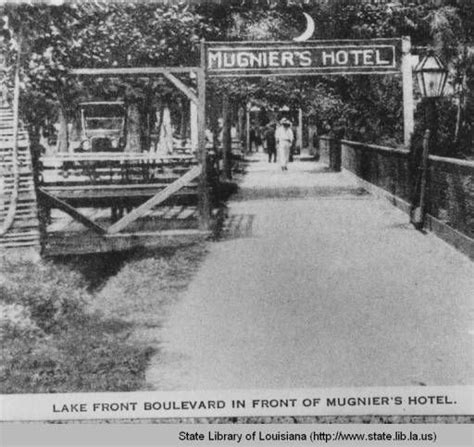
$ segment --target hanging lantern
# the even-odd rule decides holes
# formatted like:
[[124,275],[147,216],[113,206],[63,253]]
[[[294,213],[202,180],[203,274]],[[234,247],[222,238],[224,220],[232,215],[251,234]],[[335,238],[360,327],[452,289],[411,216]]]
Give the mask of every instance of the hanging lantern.
[[445,87],[448,75],[448,70],[442,62],[439,57],[433,54],[428,54],[421,59],[414,71],[416,75],[420,90],[423,97],[438,97],[443,96],[444,87]]

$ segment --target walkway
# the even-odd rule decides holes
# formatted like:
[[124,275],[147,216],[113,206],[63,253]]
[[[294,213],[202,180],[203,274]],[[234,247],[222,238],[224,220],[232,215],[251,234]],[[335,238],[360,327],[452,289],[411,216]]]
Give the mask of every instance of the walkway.
[[250,166],[239,194],[230,204],[225,240],[213,243],[208,256],[184,297],[173,309],[161,333],[162,353],[155,357],[146,377],[152,388],[161,390],[365,386],[474,384],[474,370],[472,358],[474,329],[473,320],[474,263],[432,235],[422,235],[407,224],[407,216],[391,205],[361,191],[353,181],[342,174],[329,173],[313,162],[294,162],[286,174],[256,156]]

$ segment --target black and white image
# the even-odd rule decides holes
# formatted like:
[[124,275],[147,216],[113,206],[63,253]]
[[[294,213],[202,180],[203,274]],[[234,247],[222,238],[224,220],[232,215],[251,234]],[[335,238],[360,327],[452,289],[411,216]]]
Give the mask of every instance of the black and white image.
[[308,0],[69,1],[4,2],[0,16],[0,299],[2,326],[1,391],[4,395],[155,391],[331,389],[381,387],[445,387],[474,385],[474,143],[474,7],[471,0],[396,1]]

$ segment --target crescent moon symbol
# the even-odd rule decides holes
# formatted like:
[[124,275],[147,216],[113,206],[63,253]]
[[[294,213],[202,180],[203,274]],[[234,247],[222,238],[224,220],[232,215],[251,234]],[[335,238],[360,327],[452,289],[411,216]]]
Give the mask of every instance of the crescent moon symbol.
[[313,34],[315,30],[315,23],[313,19],[309,14],[305,13],[303,13],[306,19],[307,23],[307,27],[303,34],[293,39],[295,41],[300,42],[308,40]]

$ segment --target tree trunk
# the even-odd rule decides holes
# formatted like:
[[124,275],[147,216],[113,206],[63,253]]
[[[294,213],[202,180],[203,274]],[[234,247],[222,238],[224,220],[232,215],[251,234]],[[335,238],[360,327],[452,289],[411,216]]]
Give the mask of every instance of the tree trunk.
[[153,92],[149,85],[146,90],[146,94],[143,103],[141,111],[141,152],[147,152],[151,150],[151,141],[152,119],[154,110],[153,109]]
[[462,80],[460,84],[460,93],[458,99],[456,115],[456,119],[454,135],[454,141],[456,145],[459,143],[460,132],[463,115],[463,107],[465,103],[465,90],[466,78],[466,74],[464,74]]
[[157,147],[156,152],[165,155],[171,154],[173,150],[173,134],[171,120],[171,115],[170,110],[168,104],[164,103],[162,108],[160,120],[159,135]]
[[180,121],[180,128],[179,135],[180,135],[182,139],[186,139],[187,135],[187,133],[188,121],[189,121],[187,112],[188,106],[187,101],[183,99],[181,100]]
[[81,137],[81,124],[80,115],[75,115],[73,121],[71,131],[70,140],[79,144],[76,145],[79,145]]
[[57,144],[57,151],[60,153],[68,153],[68,145],[69,137],[68,132],[67,117],[65,108],[62,101],[60,101],[59,108],[59,113],[58,118],[59,124]]
[[240,104],[238,111],[238,138],[242,145],[245,143],[245,109]]
[[147,109],[145,108],[140,111],[140,152],[145,152],[149,150],[150,144],[150,129],[149,124],[150,120],[150,116]]
[[229,99],[229,95],[224,95],[223,100],[223,135],[222,139],[223,149],[223,169],[225,178],[231,179],[231,108]]
[[32,124],[28,126],[28,132],[30,140],[31,143],[40,144],[41,136],[41,130],[40,125],[36,124]]
[[213,94],[209,96],[208,110],[209,124],[209,128],[212,133],[212,145],[215,149],[219,147],[219,131],[220,133],[219,125],[220,107],[220,103],[219,98],[214,91]]
[[164,111],[163,107],[161,105],[158,105],[155,111],[155,135],[154,148],[154,152],[157,152],[161,136],[161,129],[163,121]]
[[213,137],[213,141],[212,143],[214,148],[217,148],[219,145],[219,102],[218,97],[215,93],[209,96],[209,124]]
[[125,152],[141,152],[141,121],[140,112],[137,104],[132,103],[128,105],[127,114],[127,139],[126,143]]

